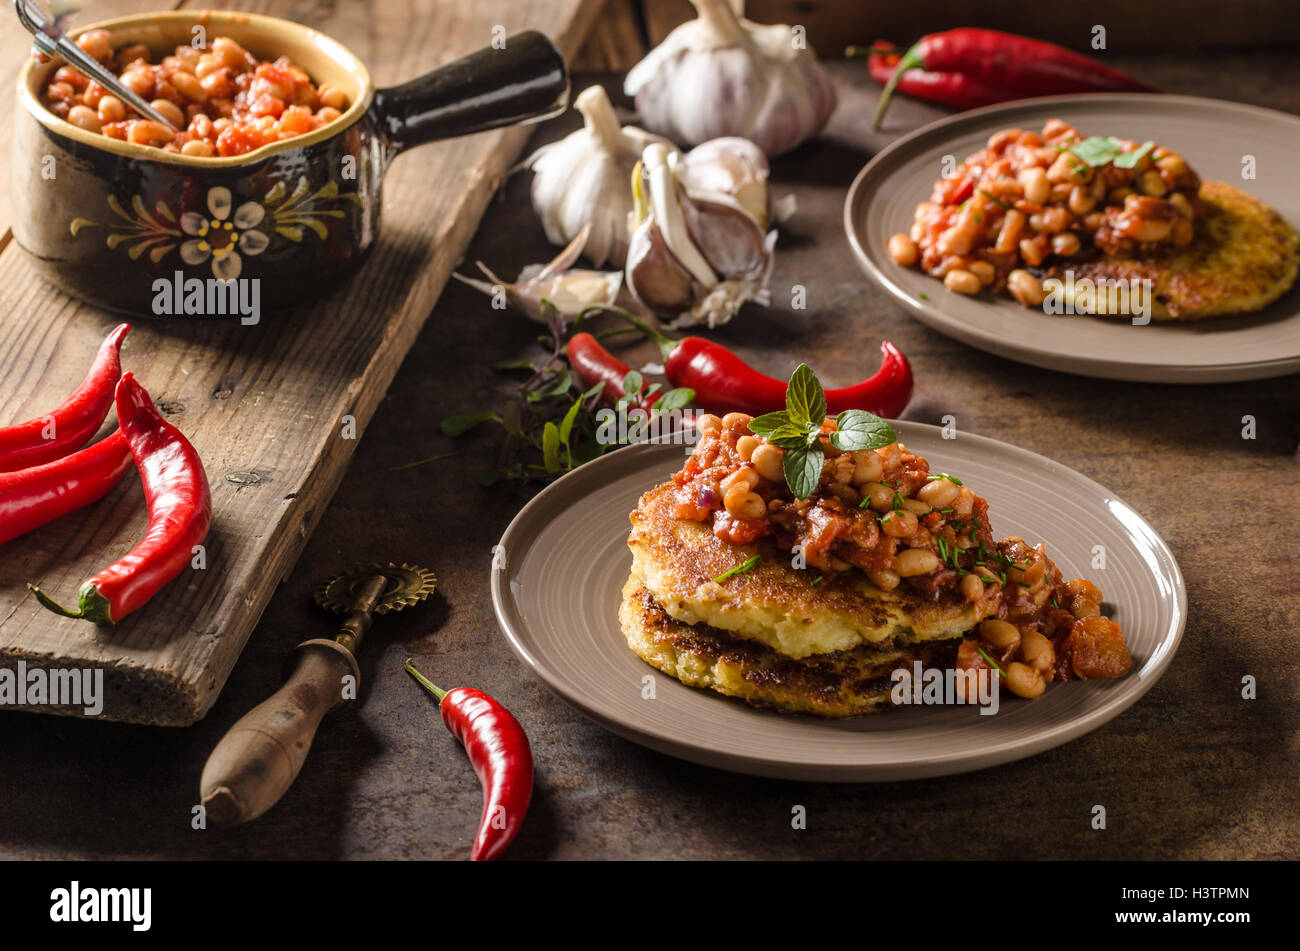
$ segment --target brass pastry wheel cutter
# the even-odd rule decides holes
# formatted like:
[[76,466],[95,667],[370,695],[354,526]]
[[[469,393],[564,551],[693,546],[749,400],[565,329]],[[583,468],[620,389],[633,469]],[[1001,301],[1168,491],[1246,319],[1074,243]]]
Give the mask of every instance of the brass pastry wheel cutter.
[[359,567],[321,583],[314,591],[315,602],[323,609],[346,616],[333,637],[304,640],[285,661],[283,685],[274,695],[247,713],[221,739],[207,761],[200,780],[200,797],[208,820],[220,825],[251,821],[269,810],[293,784],[311,747],[317,729],[325,713],[349,705],[359,692],[361,674],[354,656],[375,616],[395,612],[425,600],[437,587],[434,573],[414,565],[389,563]]

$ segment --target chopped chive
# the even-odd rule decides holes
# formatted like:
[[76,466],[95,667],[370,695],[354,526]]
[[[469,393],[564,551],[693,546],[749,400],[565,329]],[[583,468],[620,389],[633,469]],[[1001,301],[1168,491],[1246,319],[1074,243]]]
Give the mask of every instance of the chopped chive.
[[895,491],[892,501],[892,508],[896,511],[900,510],[903,507],[904,499],[900,492]]
[[720,582],[732,576],[743,573],[746,573],[758,564],[761,556],[755,555],[741,564],[725,571],[714,579],[715,582]]
[[1007,210],[1012,210],[1012,206],[1004,201],[996,197],[982,188],[978,190],[986,197],[993,201],[1004,209]]
[[814,586],[818,585],[823,579],[823,576],[820,575],[811,581],[811,584]]
[[863,509],[868,508],[871,501],[871,497],[869,493],[860,501],[858,508]]
[[958,486],[963,486],[962,481],[956,477],[946,473],[940,473],[928,476],[927,477],[927,481],[935,481],[941,479],[946,479]]
[[955,509],[950,507],[950,508],[939,509],[940,514],[949,514],[954,513]]
[[995,668],[1004,679],[1006,675],[1000,666],[981,648],[977,646],[977,650],[984,658],[987,661]]

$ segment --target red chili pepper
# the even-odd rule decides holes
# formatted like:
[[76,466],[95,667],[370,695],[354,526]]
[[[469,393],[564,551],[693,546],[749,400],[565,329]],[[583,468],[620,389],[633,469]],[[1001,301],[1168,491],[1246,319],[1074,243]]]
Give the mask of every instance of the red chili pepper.
[[989,88],[1007,90],[1006,99],[1084,92],[1152,91],[1152,87],[1142,81],[1061,46],[1018,35],[977,28],[960,28],[925,36],[902,55],[893,74],[882,93],[873,124],[877,127],[891,97],[907,72],[918,67],[931,72],[960,74]]
[[109,437],[85,449],[49,463],[13,472],[0,473],[0,545],[8,541],[101,498],[118,482],[131,463],[131,453],[125,437],[119,429]]
[[[623,382],[632,369],[602,346],[591,333],[582,332],[574,335],[566,346],[566,355],[572,369],[585,389],[589,389],[599,382],[604,383],[601,393],[602,398],[611,405],[628,395]],[[663,395],[659,389],[639,399],[637,406],[648,414],[654,412],[654,405]],[[638,395],[647,391],[644,381]]]
[[[673,385],[693,388],[699,404],[717,413],[742,412],[757,415],[784,409],[788,383],[765,375],[748,366],[740,357],[723,346],[699,337],[687,337],[665,352],[665,374]],[[864,409],[883,417],[896,418],[907,405],[914,387],[909,363],[890,341],[881,341],[882,364],[875,374],[855,385],[826,391],[827,413],[834,416],[847,409]]]
[[84,618],[100,625],[113,624],[140,607],[184,569],[206,537],[211,519],[211,499],[207,479],[199,454],[179,430],[163,418],[145,391],[129,372],[123,375],[116,388],[116,409],[120,427],[128,443],[144,487],[149,518],[147,533],[129,553],[85,582],[79,590],[79,611],[73,612],[56,603],[37,588],[31,588],[42,605],[64,616]]
[[614,404],[627,395],[623,382],[631,371],[629,367],[603,347],[591,333],[581,332],[573,335],[566,345],[566,355],[571,368],[585,389],[589,389],[599,382],[605,383],[600,395],[606,402]]
[[[672,386],[692,389],[696,405],[717,413],[742,412],[757,415],[784,409],[787,383],[759,373],[726,347],[696,336],[673,340],[628,311],[609,305],[592,305],[587,311],[606,311],[617,314],[656,342],[663,354],[665,375]],[[882,364],[875,374],[855,385],[826,391],[827,412],[834,416],[847,409],[864,409],[886,418],[897,418],[909,402],[913,389],[913,378],[909,363],[901,352],[889,341],[881,341]],[[626,373],[626,367],[596,344],[597,348]],[[588,386],[596,384],[594,376]]]
[[[989,85],[959,72],[936,72],[913,68],[905,71],[897,85],[897,91],[913,97],[959,110],[973,109],[1019,97],[1005,89]],[[845,51],[847,56],[866,56],[870,76],[884,86],[890,82],[902,57],[887,41],[879,41],[870,48],[852,47]]]
[[123,340],[131,328],[130,324],[121,324],[112,331],[101,345],[89,372],[83,381],[61,406],[44,416],[11,426],[0,428],[0,472],[8,472],[37,466],[63,457],[85,445],[101,426],[114,400],[114,390],[120,375],[120,348]]
[[961,204],[970,198],[974,192],[975,182],[974,178],[969,177],[962,180],[956,187],[946,202],[948,204]]
[[482,787],[483,805],[479,828],[471,854],[471,861],[493,860],[504,852],[521,827],[530,802],[533,782],[533,761],[527,736],[516,718],[501,704],[486,693],[473,688],[457,687],[445,692],[421,674],[408,659],[404,667],[422,686],[437,698],[443,722],[465,749]]

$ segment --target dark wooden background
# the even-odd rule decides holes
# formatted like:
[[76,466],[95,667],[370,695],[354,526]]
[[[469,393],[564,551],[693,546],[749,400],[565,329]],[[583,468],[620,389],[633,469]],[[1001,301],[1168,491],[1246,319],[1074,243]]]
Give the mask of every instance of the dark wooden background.
[[[211,714],[193,729],[166,730],[15,714],[0,716],[0,857],[461,858],[467,854],[481,803],[473,773],[431,705],[399,667],[410,655],[440,683],[477,685],[509,704],[531,734],[538,766],[535,801],[513,858],[1300,858],[1300,664],[1295,646],[1300,620],[1300,553],[1289,518],[1300,505],[1297,378],[1203,387],[1114,383],[1029,368],[964,347],[912,321],[857,270],[839,224],[845,188],[861,166],[895,135],[944,114],[915,102],[899,101],[888,134],[867,132],[875,92],[858,64],[838,63],[841,106],[825,139],[775,163],[776,188],[797,194],[800,212],[780,239],[773,286],[808,285],[809,310],[749,309],[715,336],[775,375],[806,359],[837,385],[869,373],[882,335],[897,342],[913,361],[919,388],[906,417],[928,422],[952,412],[966,429],[1026,447],[1078,470],[1123,494],[1169,541],[1187,578],[1190,618],[1182,646],[1167,674],[1137,706],[1087,737],[1021,762],[958,777],[906,783],[845,786],[759,780],[682,763],[611,736],[559,700],[515,659],[495,625],[487,590],[491,546],[528,495],[514,488],[476,488],[473,477],[490,465],[490,449],[476,440],[464,455],[396,472],[393,467],[458,447],[437,430],[441,416],[490,405],[509,384],[486,368],[492,361],[535,354],[536,328],[518,315],[496,313],[473,290],[449,286],[370,424],[342,486],[290,578],[280,589]],[[441,593],[423,608],[380,620],[362,651],[363,703],[327,722],[297,784],[276,808],[253,826],[227,831],[190,829],[201,764],[224,730],[276,685],[282,657],[297,641],[329,630],[309,598],[314,582],[352,564],[376,559],[412,560],[438,571]],[[1296,36],[1282,4],[1197,4],[1160,4],[1158,17],[1119,3],[1081,6],[1091,22],[1142,23],[1144,39],[1112,60],[1170,92],[1216,96],[1300,113],[1300,62],[1293,51],[1255,47]],[[527,176],[518,176],[493,201],[469,252],[507,275],[552,254],[527,204]],[[891,34],[900,41],[961,17],[956,3],[900,9],[872,2],[860,6],[865,27],[833,30],[834,43]],[[640,53],[638,19],[613,15],[599,25],[580,62],[589,68],[621,69]],[[1035,32],[1048,33],[1079,12],[1051,4],[1034,14]],[[541,127],[536,141],[558,136],[574,125],[572,117]],[[1241,700],[1240,681],[1247,673],[1259,679],[1259,699]],[[1188,51],[1185,45],[1217,38],[1243,46]],[[807,807],[807,830],[791,830],[792,806]],[[1258,439],[1239,438],[1246,413],[1258,419]],[[1092,807],[1107,807],[1108,828],[1091,829]],[[827,6],[799,3],[811,27]],[[654,355],[643,346],[624,355],[634,365]],[[1019,25],[989,13],[991,25]]]

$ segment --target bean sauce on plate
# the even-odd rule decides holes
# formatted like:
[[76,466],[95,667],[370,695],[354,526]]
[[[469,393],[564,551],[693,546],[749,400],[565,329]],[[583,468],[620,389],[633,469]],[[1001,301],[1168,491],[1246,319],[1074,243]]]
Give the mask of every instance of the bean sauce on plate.
[[806,499],[795,498],[784,480],[782,449],[750,431],[748,414],[734,412],[722,418],[707,413],[696,419],[700,440],[681,471],[675,474],[676,517],[710,524],[715,536],[731,545],[745,545],[771,536],[781,552],[801,551],[812,584],[832,584],[836,577],[860,571],[884,594],[902,589],[927,599],[971,604],[979,621],[958,649],[957,667],[997,669],[1005,687],[1020,697],[1037,697],[1050,680],[1114,678],[1127,672],[1133,665],[1119,625],[1100,615],[1101,589],[1086,579],[1066,581],[1041,544],[1033,548],[1016,536],[995,540],[989,526],[987,503],[954,475],[932,472],[926,460],[896,443],[876,449],[840,452],[828,442],[836,421],[828,417],[823,424],[823,470],[816,490]]
[[1091,256],[1142,254],[1161,247],[1188,245],[1203,207],[1198,197],[1201,180],[1178,153],[1154,143],[1120,139],[1086,140],[1072,125],[1051,118],[1040,132],[1016,129],[999,130],[949,176],[936,181],[929,200],[918,204],[910,232],[894,234],[886,245],[893,260],[906,267],[918,266],[958,294],[975,295],[985,288],[1006,293],[1028,308],[1040,305],[1045,297],[1038,269]]

